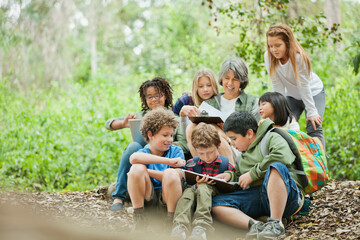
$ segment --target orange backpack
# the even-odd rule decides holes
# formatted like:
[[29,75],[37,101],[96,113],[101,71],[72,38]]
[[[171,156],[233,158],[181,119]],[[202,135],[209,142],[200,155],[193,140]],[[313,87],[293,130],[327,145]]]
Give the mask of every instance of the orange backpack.
[[313,138],[307,135],[306,133],[283,128],[272,128],[265,134],[263,138],[260,142],[260,150],[263,157],[269,153],[266,147],[266,142],[269,132],[275,132],[282,136],[288,143],[290,148],[296,157],[295,161],[296,169],[289,169],[289,171],[298,174],[300,178],[301,184],[306,194],[309,194],[318,190],[325,186],[329,180],[329,175],[327,166],[327,162],[325,152],[323,146],[321,142],[317,137]]

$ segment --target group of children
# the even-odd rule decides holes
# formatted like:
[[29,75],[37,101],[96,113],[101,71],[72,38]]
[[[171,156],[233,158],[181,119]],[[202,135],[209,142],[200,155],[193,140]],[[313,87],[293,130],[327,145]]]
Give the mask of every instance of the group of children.
[[[270,127],[282,127],[299,130],[298,119],[305,109],[308,135],[318,137],[324,143],[321,126],[325,107],[325,95],[321,80],[312,72],[309,59],[288,26],[280,24],[270,27],[267,33],[267,51],[265,55],[265,63],[275,92],[267,92],[258,99],[252,95],[245,94],[244,90],[249,83],[247,67],[241,58],[230,58],[225,61],[220,69],[219,82],[223,87],[225,93],[219,93],[215,75],[210,69],[203,69],[195,72],[191,94],[182,95],[172,107],[172,89],[165,79],[157,78],[144,82],[138,91],[142,102],[142,111],[122,118],[109,119],[105,124],[109,131],[129,127],[128,120],[134,118],[142,118],[141,133],[148,144],[143,146],[135,142],[129,144],[125,150],[120,163],[115,191],[113,195],[114,201],[111,210],[122,210],[127,190],[134,209],[135,230],[146,228],[147,222],[145,207],[154,206],[167,212],[167,221],[173,223],[171,237],[175,239],[185,239],[190,235],[189,239],[206,239],[206,232],[212,229],[212,215],[224,222],[237,227],[250,230],[246,238],[269,239],[285,234],[285,229],[281,221],[282,217],[294,215],[302,206],[304,197],[303,190],[295,174],[290,173],[288,169],[294,168],[295,157],[287,143],[280,135],[271,132],[266,143],[270,153],[263,158],[260,153],[259,142]],[[185,117],[196,116],[200,114],[198,107],[204,101],[228,116],[224,124],[212,125],[203,123],[189,124],[183,121]],[[213,181],[207,176],[211,176],[229,181],[236,181],[242,190],[226,194],[220,194]],[[205,175],[201,178],[197,177],[195,186],[188,186],[184,180],[182,172],[183,168]],[[256,220],[259,216],[269,216],[268,222],[264,223]],[[189,153],[193,158],[185,161],[184,153]],[[264,120],[259,124],[260,116]]]

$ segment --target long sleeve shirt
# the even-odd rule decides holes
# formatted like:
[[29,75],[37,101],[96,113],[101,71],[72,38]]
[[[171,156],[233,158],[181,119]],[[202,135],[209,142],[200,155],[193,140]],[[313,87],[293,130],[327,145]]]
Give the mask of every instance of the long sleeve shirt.
[[[279,64],[276,70],[276,79],[271,79],[273,90],[282,94],[285,96],[289,96],[294,98],[298,100],[302,100],[304,104],[307,113],[307,117],[316,115],[318,112],[316,108],[314,103],[313,96],[319,94],[323,88],[323,84],[319,77],[313,72],[311,72],[309,77],[306,67],[304,63],[302,63],[300,54],[297,54],[297,67],[299,82],[297,81],[290,58],[284,65],[279,60]],[[268,54],[266,51],[264,57],[266,67],[269,74],[269,63]]]

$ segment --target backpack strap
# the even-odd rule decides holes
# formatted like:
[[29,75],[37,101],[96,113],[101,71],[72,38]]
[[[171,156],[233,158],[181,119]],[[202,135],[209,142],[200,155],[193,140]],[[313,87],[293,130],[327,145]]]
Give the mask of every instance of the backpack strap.
[[[220,155],[220,157],[222,161],[220,164],[219,169],[219,173],[222,173],[228,170],[229,161],[227,157]],[[199,156],[197,156],[193,158],[195,165],[195,166],[191,168],[193,168],[193,172],[195,172],[201,174],[202,174],[202,166],[203,165],[199,164],[199,160],[200,160]]]
[[193,158],[194,163],[195,161],[195,166],[193,167],[193,171],[197,173],[202,174],[202,166],[198,163],[200,159],[199,156],[197,156]]
[[219,169],[219,173],[222,173],[226,171],[227,170],[228,170],[229,161],[227,157],[220,155],[220,157],[222,161],[220,164]]
[[296,169],[288,169],[289,171],[299,175],[301,184],[304,188],[308,185],[308,180],[302,164],[302,160],[299,152],[296,146],[291,137],[287,132],[280,128],[271,128],[271,129],[267,131],[263,138],[261,140],[259,144],[260,144],[260,151],[263,157],[263,158],[269,154],[269,150],[266,146],[266,142],[268,138],[270,132],[275,132],[285,139],[294,155],[295,155],[295,165]]

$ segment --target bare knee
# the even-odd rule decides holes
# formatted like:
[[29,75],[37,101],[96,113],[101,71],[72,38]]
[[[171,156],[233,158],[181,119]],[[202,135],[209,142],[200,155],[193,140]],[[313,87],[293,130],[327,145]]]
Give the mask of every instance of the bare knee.
[[168,168],[170,169],[166,169],[163,174],[163,178],[162,182],[165,184],[171,184],[180,183],[181,179],[181,178],[179,174],[179,169]]
[[141,177],[145,175],[143,174],[147,172],[147,169],[145,165],[141,164],[133,164],[130,169],[130,170],[127,175],[128,175],[129,178],[132,178]]

